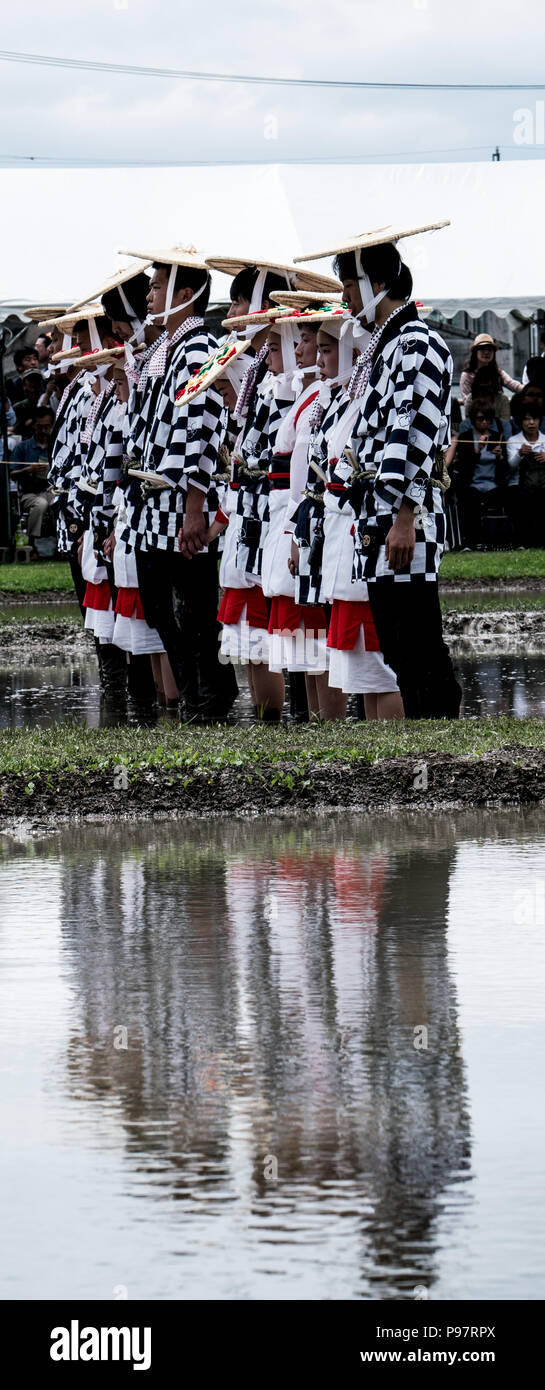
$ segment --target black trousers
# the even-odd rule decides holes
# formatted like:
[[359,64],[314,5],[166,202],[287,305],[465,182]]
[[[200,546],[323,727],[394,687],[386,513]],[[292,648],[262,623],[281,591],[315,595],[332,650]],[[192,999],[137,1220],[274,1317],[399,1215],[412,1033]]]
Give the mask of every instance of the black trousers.
[[369,582],[368,592],[380,646],[386,662],[395,672],[402,697],[407,718],[458,718],[462,693],[455,676],[448,649],[443,639],[442,620],[437,581],[419,581],[397,582],[393,580]]
[[218,590],[217,541],[207,551],[188,560],[178,552],[154,550],[136,553],[139,589],[146,619],[149,625],[157,629],[167,652],[181,698],[189,712],[227,713],[239,692],[233,666],[219,660],[220,625],[217,620]]

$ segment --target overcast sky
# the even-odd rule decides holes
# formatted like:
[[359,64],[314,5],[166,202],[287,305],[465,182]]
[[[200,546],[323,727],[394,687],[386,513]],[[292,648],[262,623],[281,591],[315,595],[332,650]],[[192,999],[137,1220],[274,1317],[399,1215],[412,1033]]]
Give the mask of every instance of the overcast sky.
[[[517,111],[544,100],[544,90],[527,93],[396,93],[260,88],[72,71],[0,62],[0,163],[14,167],[13,156],[48,156],[54,161],[85,159],[115,163],[201,159],[222,161],[365,157],[407,159],[470,160],[488,159],[497,143],[504,158],[545,156],[545,135],[537,122],[533,144],[516,144]],[[362,80],[472,82],[543,81],[544,0],[433,0],[274,0],[209,0],[206,5],[173,0],[22,0],[3,11],[2,48],[29,53],[213,71]]]

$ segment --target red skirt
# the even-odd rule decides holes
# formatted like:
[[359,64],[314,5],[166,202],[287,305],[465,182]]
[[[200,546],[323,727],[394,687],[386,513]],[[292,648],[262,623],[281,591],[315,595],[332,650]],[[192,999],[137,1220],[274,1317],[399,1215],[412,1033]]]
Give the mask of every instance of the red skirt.
[[289,596],[280,595],[272,598],[271,603],[271,612],[268,627],[269,633],[290,631],[292,634],[300,629],[302,619],[305,632],[310,632],[314,635],[327,632],[327,621],[325,611],[321,605],[299,605]]
[[380,647],[372,614],[371,606],[368,601],[355,602],[335,599],[332,605],[332,611],[327,643],[328,647],[343,651],[353,650],[360,630],[363,625],[365,650],[369,652],[380,652]]
[[83,607],[97,611],[108,611],[111,600],[111,592],[108,580],[103,580],[100,584],[95,584],[87,581],[85,593],[83,600]]
[[246,606],[246,622],[252,627],[266,630],[269,622],[267,607],[263,592],[259,585],[255,585],[249,588],[240,589],[236,588],[227,588],[224,592],[218,612],[218,620],[226,625],[236,626],[240,620],[244,609]]
[[138,619],[145,620],[145,616],[138,588],[133,587],[119,588],[115,609],[115,613],[124,617],[131,619]]

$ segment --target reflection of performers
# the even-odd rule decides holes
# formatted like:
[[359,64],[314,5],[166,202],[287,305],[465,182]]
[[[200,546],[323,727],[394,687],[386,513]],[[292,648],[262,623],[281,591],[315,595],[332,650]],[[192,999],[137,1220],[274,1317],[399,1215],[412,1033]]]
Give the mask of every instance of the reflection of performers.
[[[396,821],[395,829],[327,820],[321,826],[245,825],[243,843],[237,825],[193,827],[185,840],[177,829],[149,844],[149,829],[133,836],[134,849],[116,849],[103,833],[104,856],[87,840],[94,867],[90,877],[80,851],[66,867],[65,940],[83,1009],[83,1039],[76,1033],[70,1052],[72,1085],[101,1101],[113,1092],[133,1152],[149,1151],[169,1165],[175,1190],[201,1181],[223,1189],[237,1178],[252,1200],[258,1244],[272,1212],[296,1242],[301,1219],[300,1201],[318,1219],[317,1250],[335,1239],[340,1214],[352,1224],[338,1276],[344,1287],[355,1287],[349,1250],[357,1248],[366,1289],[393,1296],[433,1278],[435,1227],[441,1194],[467,1167],[469,1142],[461,1058],[457,1055],[456,1003],[449,977],[445,931],[451,850],[448,827],[436,827],[433,845]],[[117,1052],[112,1044],[113,1027],[126,1024],[129,1050]],[[277,1182],[269,1182],[265,1160],[272,1155],[278,1164]],[[428,1029],[427,1047],[415,1047],[415,1030]]]

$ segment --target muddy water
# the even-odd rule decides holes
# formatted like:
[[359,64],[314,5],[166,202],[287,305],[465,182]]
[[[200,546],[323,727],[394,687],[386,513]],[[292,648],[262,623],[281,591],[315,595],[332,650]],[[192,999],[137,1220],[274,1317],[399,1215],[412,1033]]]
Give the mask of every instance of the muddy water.
[[545,814],[532,814],[308,821],[303,824],[192,825],[74,830],[28,843],[0,842],[0,1064],[3,1070],[2,1221],[2,1297],[131,1298],[536,1299],[544,1296],[543,1243],[545,1111],[542,1104]]
[[[19,663],[5,662],[0,653],[0,729],[19,728],[30,726],[50,727],[61,720],[70,718],[93,729],[118,723],[141,723],[144,716],[129,705],[107,701],[101,696],[96,662],[92,653],[73,656],[63,653],[43,660],[22,656]],[[525,656],[514,654],[475,653],[467,650],[467,643],[463,655],[455,655],[455,665],[464,694],[462,713],[466,718],[484,715],[545,716],[545,655]],[[238,672],[240,694],[233,710],[233,719],[245,723],[251,719],[251,703],[244,672]],[[178,715],[171,711],[168,717],[175,721]],[[151,723],[159,716],[157,710],[151,717]],[[351,704],[352,716],[357,712]]]

